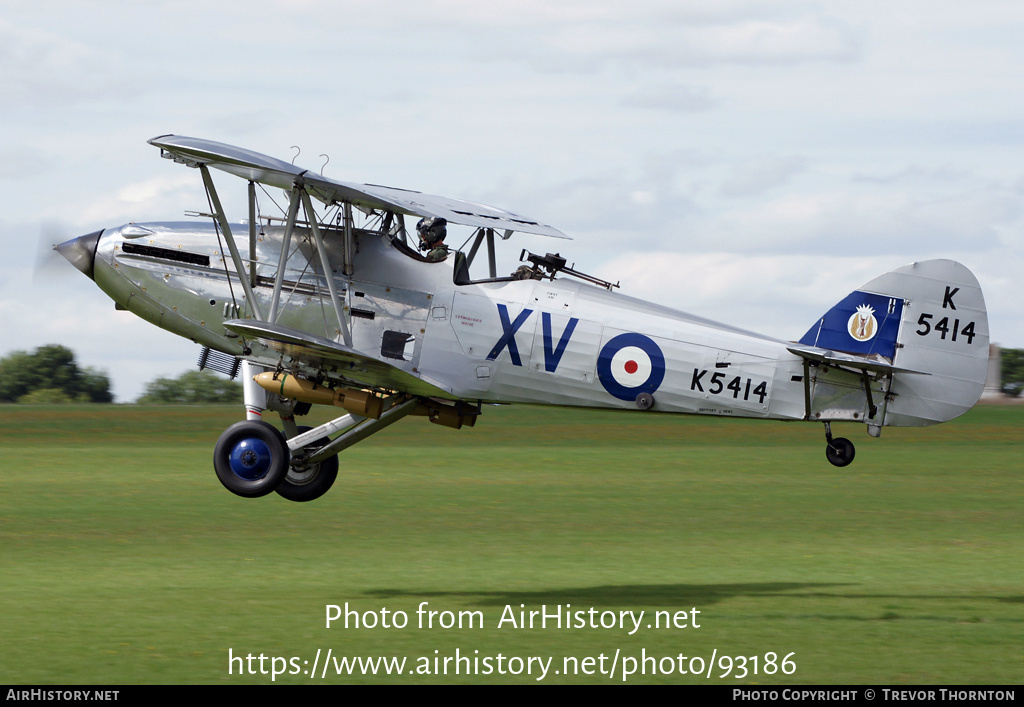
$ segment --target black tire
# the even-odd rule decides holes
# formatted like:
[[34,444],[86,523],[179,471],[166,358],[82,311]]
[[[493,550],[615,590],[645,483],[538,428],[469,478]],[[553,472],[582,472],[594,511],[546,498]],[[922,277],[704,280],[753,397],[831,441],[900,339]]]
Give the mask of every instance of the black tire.
[[283,435],[270,424],[262,421],[247,420],[233,424],[219,438],[214,451],[214,467],[219,480],[231,492],[246,498],[254,498],[269,494],[277,488],[288,472],[290,455]]
[[[338,475],[339,465],[338,457],[336,454],[315,464],[309,465],[290,464],[286,475],[276,490],[278,494],[287,499],[296,502],[307,502],[319,498],[330,490]],[[329,441],[326,437],[307,447],[311,450],[319,449]],[[298,429],[299,435],[313,428],[301,425]]]
[[855,448],[852,442],[845,438],[834,438],[826,445],[826,456],[829,462],[837,467],[844,467],[850,464],[853,460],[855,456]]

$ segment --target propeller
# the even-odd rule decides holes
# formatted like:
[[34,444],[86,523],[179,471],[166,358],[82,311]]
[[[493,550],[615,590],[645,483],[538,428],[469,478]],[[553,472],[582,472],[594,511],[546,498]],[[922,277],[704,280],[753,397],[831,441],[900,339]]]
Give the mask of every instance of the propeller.
[[33,278],[33,282],[53,282],[63,278],[72,272],[68,267],[68,263],[61,255],[56,246],[69,240],[69,235],[66,227],[55,222],[43,223],[37,236]]

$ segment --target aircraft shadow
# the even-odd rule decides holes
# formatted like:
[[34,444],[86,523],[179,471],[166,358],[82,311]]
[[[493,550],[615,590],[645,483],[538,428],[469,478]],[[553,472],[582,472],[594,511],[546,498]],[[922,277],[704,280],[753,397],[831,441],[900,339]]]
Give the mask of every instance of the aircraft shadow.
[[476,600],[476,604],[486,606],[503,606],[509,604],[598,604],[606,606],[626,605],[663,606],[678,607],[683,605],[704,606],[735,597],[750,596],[774,596],[813,589],[835,588],[853,585],[838,583],[812,583],[775,582],[769,583],[637,585],[606,585],[591,587],[577,587],[524,591],[472,591],[464,592],[454,591],[422,592],[392,589],[368,590],[365,595],[380,598],[395,598],[405,596],[428,597],[458,597]]
[[396,589],[367,590],[364,595],[377,598],[419,597],[428,598],[457,597],[470,600],[481,606],[559,604],[615,606],[662,606],[676,608],[686,606],[702,607],[737,597],[779,597],[834,600],[835,601],[871,599],[901,601],[936,600],[992,601],[1011,604],[1024,603],[1024,596],[1017,595],[935,594],[895,594],[852,592],[841,589],[856,587],[857,583],[823,583],[768,582],[764,583],[640,585],[606,585],[590,587],[575,587],[520,591],[412,591]]

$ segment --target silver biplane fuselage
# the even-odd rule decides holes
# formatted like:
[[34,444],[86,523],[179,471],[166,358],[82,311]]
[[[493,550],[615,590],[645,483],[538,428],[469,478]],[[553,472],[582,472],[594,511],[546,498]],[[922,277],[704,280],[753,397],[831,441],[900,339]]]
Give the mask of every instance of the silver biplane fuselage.
[[[612,292],[612,285],[567,269],[560,257],[530,257],[533,266],[505,276],[494,271],[495,225],[543,235],[562,235],[550,227],[486,207],[378,187],[331,182],[257,154],[206,141],[169,137],[153,139],[166,155],[201,168],[213,207],[213,223],[134,223],[71,240],[57,248],[122,307],[163,328],[244,362],[247,406],[253,419],[268,407],[282,413],[288,435],[283,491],[264,477],[279,472],[281,449],[263,422],[224,435],[214,458],[220,478],[234,492],[253,497],[274,490],[298,501],[322,495],[314,482],[338,451],[412,412],[453,427],[474,423],[482,403],[526,403],[826,422],[829,461],[843,466],[854,457],[850,441],[831,438],[829,423],[840,420],[862,422],[875,437],[884,425],[927,425],[956,417],[977,402],[985,377],[989,333],[981,289],[966,267],[950,261],[919,262],[874,279],[827,312],[797,343],[759,335]],[[227,224],[206,166],[249,178],[251,204],[254,181],[292,189],[288,218],[262,223],[251,206],[249,223]],[[429,262],[406,244],[404,215],[442,216],[477,229],[466,252],[454,252],[443,262]],[[303,432],[291,419],[302,402],[332,402],[350,413],[316,430]],[[315,214],[308,194],[340,208],[333,221]],[[489,270],[470,276],[486,250]],[[356,211],[366,215],[362,226],[355,223]]]

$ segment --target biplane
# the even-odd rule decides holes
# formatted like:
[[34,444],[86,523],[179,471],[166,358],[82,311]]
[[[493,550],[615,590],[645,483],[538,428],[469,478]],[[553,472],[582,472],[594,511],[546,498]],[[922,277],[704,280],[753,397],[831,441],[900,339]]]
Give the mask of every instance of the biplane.
[[[826,311],[799,339],[785,340],[736,328],[621,294],[616,284],[576,270],[558,253],[537,254],[521,248],[513,269],[500,269],[498,253],[518,250],[514,240],[522,235],[567,239],[561,231],[534,219],[484,205],[384,186],[343,182],[255,152],[207,140],[165,134],[149,141],[166,158],[198,170],[208,198],[196,221],[181,223],[134,223],[97,231],[54,247],[125,310],[202,346],[199,366],[242,377],[246,417],[223,432],[214,450],[214,469],[225,487],[239,496],[256,497],[275,492],[295,502],[317,499],[331,487],[338,473],[338,453],[411,414],[454,429],[473,426],[488,405],[519,403],[816,422],[824,425],[827,461],[842,467],[854,460],[854,444],[831,433],[833,421],[859,422],[875,438],[885,426],[925,426],[953,419],[973,406],[981,396],[987,371],[989,331],[982,290],[969,269],[948,259],[916,262],[871,280]],[[214,169],[247,181],[248,219],[229,223],[212,177]],[[296,423],[315,404],[337,406],[338,418],[311,429]],[[282,431],[261,418],[268,410],[280,414]],[[268,215],[264,204],[282,202]]]

